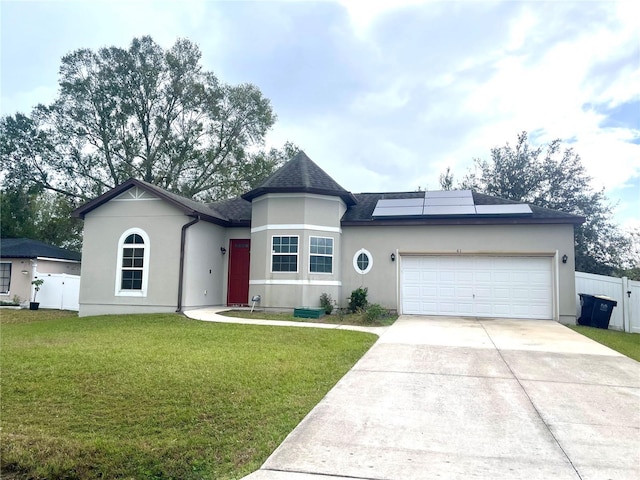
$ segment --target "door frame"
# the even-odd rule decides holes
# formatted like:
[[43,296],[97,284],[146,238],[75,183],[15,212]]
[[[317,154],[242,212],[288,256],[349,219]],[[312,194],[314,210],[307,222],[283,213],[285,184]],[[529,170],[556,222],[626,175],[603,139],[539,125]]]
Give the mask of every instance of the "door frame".
[[[227,289],[226,302],[227,306],[234,305],[249,305],[249,287],[250,265],[250,261],[251,239],[237,238],[239,239],[230,239],[229,242],[228,256]],[[246,302],[236,302],[230,303],[231,289],[232,282],[231,281],[232,274],[235,273],[234,269],[234,256],[236,251],[241,250],[234,246],[237,243],[248,243],[248,254],[246,266]],[[238,268],[236,264],[235,268]]]

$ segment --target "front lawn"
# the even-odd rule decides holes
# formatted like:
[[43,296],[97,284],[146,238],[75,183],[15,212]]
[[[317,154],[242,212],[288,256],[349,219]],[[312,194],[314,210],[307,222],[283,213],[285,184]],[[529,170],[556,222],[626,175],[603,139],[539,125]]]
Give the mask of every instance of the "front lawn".
[[608,330],[585,326],[568,326],[577,332],[594,340],[635,360],[640,361],[640,334],[634,333],[629,333],[613,330]]
[[376,336],[359,332],[227,324],[192,321],[176,314],[111,316],[78,318],[74,314],[3,310],[0,359],[2,367],[1,465],[2,477],[62,479],[114,478],[237,479],[257,469],[304,416],[350,368],[376,340]]

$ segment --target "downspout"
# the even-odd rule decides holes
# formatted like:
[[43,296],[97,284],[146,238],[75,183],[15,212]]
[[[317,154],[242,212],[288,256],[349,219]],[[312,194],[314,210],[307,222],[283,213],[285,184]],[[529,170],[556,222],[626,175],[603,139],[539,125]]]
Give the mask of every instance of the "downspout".
[[182,311],[182,304],[184,276],[184,256],[185,252],[186,232],[187,229],[201,220],[198,214],[193,220],[183,225],[181,231],[180,257],[179,274],[178,295],[176,312],[179,313]]

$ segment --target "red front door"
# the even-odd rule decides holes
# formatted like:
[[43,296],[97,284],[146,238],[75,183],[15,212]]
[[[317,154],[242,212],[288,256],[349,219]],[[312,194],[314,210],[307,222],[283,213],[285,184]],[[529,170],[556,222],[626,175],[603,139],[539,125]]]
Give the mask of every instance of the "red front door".
[[248,305],[249,281],[250,249],[250,239],[231,239],[229,247],[228,293],[227,300],[227,305]]

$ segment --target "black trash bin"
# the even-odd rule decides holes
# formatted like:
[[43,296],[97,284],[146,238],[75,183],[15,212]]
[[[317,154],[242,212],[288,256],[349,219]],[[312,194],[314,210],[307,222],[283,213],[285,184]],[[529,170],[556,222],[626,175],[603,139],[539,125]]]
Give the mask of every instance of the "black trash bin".
[[617,301],[605,296],[601,295],[579,294],[581,305],[581,313],[578,319],[578,324],[600,328],[604,329],[608,329],[609,324],[613,308],[617,305]]

